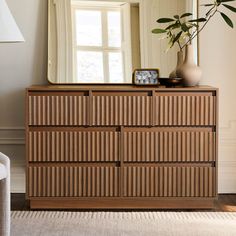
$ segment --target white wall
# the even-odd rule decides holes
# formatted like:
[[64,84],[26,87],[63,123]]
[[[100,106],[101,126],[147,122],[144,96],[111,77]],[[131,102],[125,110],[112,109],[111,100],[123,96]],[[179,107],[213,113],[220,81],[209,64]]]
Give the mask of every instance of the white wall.
[[41,84],[46,83],[47,36],[47,0],[7,0],[8,5],[12,12],[25,38],[26,42],[18,44],[0,44],[0,128],[0,151],[6,153],[11,157],[12,165],[12,191],[16,192],[20,192],[24,191],[24,166],[25,162],[24,139],[24,96],[25,88],[33,84]]
[[[25,88],[33,84],[46,84],[47,44],[47,0],[6,0],[26,40],[26,43],[16,44],[0,44],[0,147],[0,151],[4,152],[10,156],[12,161],[12,192],[24,192],[24,165],[25,161],[24,140],[24,92]],[[236,192],[236,78],[234,78],[236,65],[236,30],[231,30],[227,28],[221,18],[216,18],[205,30],[202,35],[200,42],[200,58],[201,66],[204,72],[204,77],[201,83],[212,85],[220,88],[220,143],[219,188],[220,192]],[[145,6],[148,13],[147,22],[153,22],[145,32],[150,36],[146,39],[150,48],[149,67],[157,67],[159,63],[159,49],[156,45],[157,41],[155,36],[151,35],[150,30],[156,26],[151,16],[158,18],[157,0],[145,0]],[[148,5],[146,1],[150,1]]]
[[[219,191],[226,193],[236,193],[236,72],[236,28],[231,29],[226,25],[222,18],[218,15],[207,27],[203,32],[200,39],[200,64],[203,70],[204,74],[202,83],[218,87],[220,90],[220,103],[219,124],[220,128],[219,147]],[[226,10],[222,10],[234,20],[234,25],[236,26],[236,14]],[[229,3],[230,5],[234,5],[236,8],[236,3]],[[201,0],[200,3],[210,2]]]

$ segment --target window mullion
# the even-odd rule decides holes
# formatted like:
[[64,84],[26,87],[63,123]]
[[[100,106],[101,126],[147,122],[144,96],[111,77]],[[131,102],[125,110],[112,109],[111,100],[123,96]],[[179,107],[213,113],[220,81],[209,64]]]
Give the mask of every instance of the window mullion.
[[[108,23],[107,12],[106,10],[102,10],[102,37],[103,41],[102,43],[103,49],[106,48],[108,48]],[[109,83],[109,65],[108,52],[104,50],[103,51],[103,61],[104,75],[104,79],[105,83]]]
[[122,48],[109,47],[105,47],[101,46],[102,47],[96,46],[75,46],[75,50],[91,51],[106,51],[121,52],[122,50]]
[[131,33],[131,14],[130,3],[125,3],[127,4],[123,4],[121,8],[122,18],[122,35],[123,41],[122,46],[123,56],[124,62],[123,60],[124,66],[124,73],[125,81],[130,81],[130,79],[132,76],[132,66],[133,68],[132,61],[132,52]]

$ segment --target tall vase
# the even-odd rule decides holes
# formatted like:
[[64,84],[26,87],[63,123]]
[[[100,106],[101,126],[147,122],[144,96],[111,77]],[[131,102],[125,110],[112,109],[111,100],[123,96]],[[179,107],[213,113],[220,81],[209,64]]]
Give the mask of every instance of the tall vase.
[[169,78],[176,78],[178,77],[176,73],[177,69],[183,64],[184,60],[183,55],[183,51],[178,51],[177,54],[177,65],[175,69],[170,73]]
[[202,75],[202,71],[200,67],[195,64],[194,59],[194,53],[193,46],[191,45],[187,45],[185,53],[185,59],[183,64],[177,69],[176,73],[178,77],[183,78],[183,82],[185,86],[189,86],[189,87],[198,85],[201,79]]

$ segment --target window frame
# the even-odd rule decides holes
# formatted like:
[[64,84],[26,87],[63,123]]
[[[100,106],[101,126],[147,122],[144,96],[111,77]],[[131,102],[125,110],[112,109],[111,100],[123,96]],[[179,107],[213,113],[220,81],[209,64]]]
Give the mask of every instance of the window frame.
[[[77,72],[77,52],[81,51],[102,52],[103,56],[103,71],[104,81],[101,83],[111,83],[110,80],[109,57],[109,53],[121,53],[122,59],[122,71],[124,80],[123,83],[129,83],[132,79],[132,69],[131,34],[131,29],[130,31],[131,26],[125,28],[124,19],[130,19],[130,11],[127,11],[127,8],[123,8],[122,5],[95,5],[97,4],[86,6],[84,4],[76,3],[72,3],[71,8],[72,28],[72,32],[73,64],[73,77],[78,79]],[[76,32],[76,10],[80,10],[101,11],[102,36],[102,46],[83,46],[77,45]],[[108,23],[108,11],[114,11],[112,12],[119,11],[121,14],[121,47],[113,47],[109,46]]]

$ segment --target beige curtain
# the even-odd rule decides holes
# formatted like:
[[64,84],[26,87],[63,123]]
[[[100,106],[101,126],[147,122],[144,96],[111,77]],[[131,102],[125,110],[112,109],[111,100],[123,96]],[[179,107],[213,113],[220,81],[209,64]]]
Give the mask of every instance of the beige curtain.
[[56,27],[57,31],[56,31],[57,53],[57,65],[56,69],[57,73],[57,81],[60,82],[73,83],[73,54],[72,31],[72,27],[71,4],[71,0],[53,0],[55,5]]

